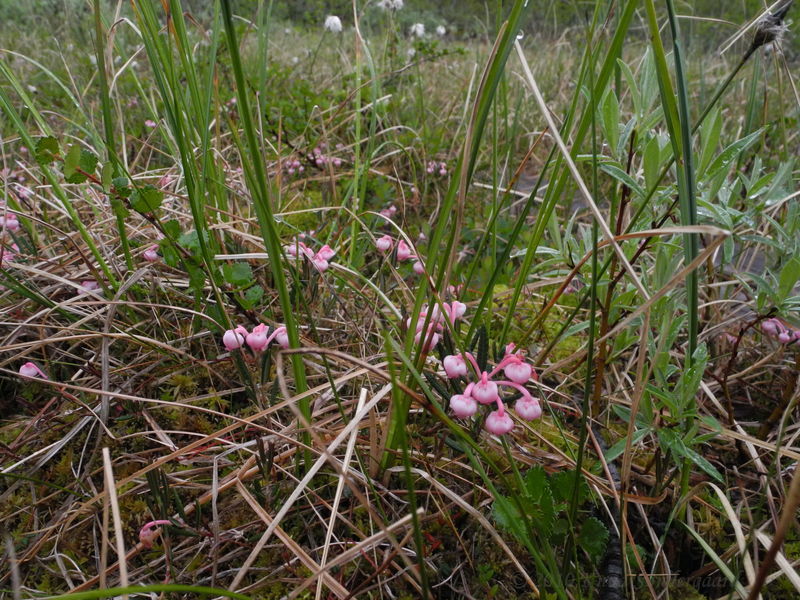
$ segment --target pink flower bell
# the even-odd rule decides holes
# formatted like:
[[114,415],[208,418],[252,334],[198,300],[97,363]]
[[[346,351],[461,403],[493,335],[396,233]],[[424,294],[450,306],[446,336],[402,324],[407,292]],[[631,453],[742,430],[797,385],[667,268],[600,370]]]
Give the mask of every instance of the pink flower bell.
[[159,260],[158,249],[158,245],[151,245],[144,251],[142,255],[145,260],[149,262],[155,262]]
[[94,291],[99,289],[99,284],[94,280],[85,280],[80,283],[80,287],[87,291]]
[[509,361],[509,363],[505,365],[504,370],[505,375],[510,381],[521,384],[526,383],[531,377],[533,371],[531,366],[517,357],[516,361]]
[[481,380],[476,384],[472,390],[472,397],[481,404],[490,404],[499,400],[498,388],[497,384],[489,379],[487,373],[483,372],[481,376]]
[[21,366],[19,370],[19,374],[28,377],[40,377],[43,379],[48,379],[44,372],[33,362],[27,362]]
[[422,275],[425,271],[423,263],[421,261],[417,260],[413,265],[413,271],[418,274]]
[[466,376],[468,371],[466,362],[462,355],[448,355],[443,360],[443,365],[448,378],[453,379],[463,376]]
[[413,252],[406,242],[403,240],[399,240],[397,246],[397,258],[399,261],[403,261],[407,260],[413,256]]
[[142,527],[139,532],[139,541],[145,549],[151,549],[155,540],[160,532],[159,525],[169,525],[172,523],[168,520],[157,520],[149,522]]
[[243,346],[245,342],[245,339],[248,334],[247,330],[241,326],[237,326],[235,329],[226,331],[223,336],[223,344],[228,351],[232,351]]
[[783,328],[781,324],[776,318],[771,318],[766,320],[761,323],[761,328],[763,332],[769,335],[774,336],[778,336]]
[[320,257],[326,261],[329,261],[336,253],[330,246],[326,244],[316,253],[316,257]]
[[156,122],[150,119],[146,119],[144,123],[146,127],[151,128],[155,128],[157,124]]
[[472,416],[476,413],[478,406],[476,401],[472,397],[465,395],[457,394],[450,397],[449,406],[455,416],[459,418],[467,418]]
[[311,260],[312,265],[321,273],[326,271],[329,267],[329,262],[325,259],[319,255],[315,255]]
[[388,235],[384,235],[375,242],[376,247],[379,251],[384,252],[390,251],[393,246],[393,239]]
[[256,326],[251,333],[246,336],[246,343],[254,352],[261,352],[268,346],[268,339],[267,337],[268,327],[263,323]]
[[4,216],[0,214],[0,231],[4,228],[12,232],[16,232],[20,230],[20,225],[18,220],[15,214],[11,213],[8,213]]
[[285,349],[289,347],[290,343],[287,331],[285,326],[281,326],[276,329],[273,333],[274,339],[278,344],[281,348]]
[[542,409],[538,400],[538,399],[528,396],[523,395],[515,404],[514,409],[518,416],[524,420],[531,421],[540,418],[542,414]]
[[501,404],[499,409],[491,412],[487,417],[484,426],[489,433],[496,435],[503,435],[511,431],[514,426],[513,421],[505,411]]

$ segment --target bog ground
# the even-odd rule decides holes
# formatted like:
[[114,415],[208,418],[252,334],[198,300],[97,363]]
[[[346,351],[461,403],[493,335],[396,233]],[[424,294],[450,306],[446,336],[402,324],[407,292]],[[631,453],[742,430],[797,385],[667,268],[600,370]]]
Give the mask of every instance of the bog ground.
[[799,11],[792,1],[680,2],[661,0],[430,2],[419,0],[342,1],[6,0],[0,6],[0,338],[0,598],[486,599],[791,599],[800,596],[799,472],[800,262],[798,43],[791,26]]

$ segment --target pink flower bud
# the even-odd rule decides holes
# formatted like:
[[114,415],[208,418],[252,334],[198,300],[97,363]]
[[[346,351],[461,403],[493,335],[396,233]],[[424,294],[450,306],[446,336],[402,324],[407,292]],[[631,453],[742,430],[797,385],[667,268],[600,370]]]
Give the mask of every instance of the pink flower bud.
[[328,269],[329,265],[328,261],[318,255],[311,259],[312,264],[315,268],[322,273]]
[[468,396],[458,394],[451,397],[449,403],[450,408],[456,417],[461,418],[467,418],[475,414],[478,406],[475,400]]
[[504,369],[504,373],[509,380],[516,383],[523,384],[527,382],[531,377],[532,373],[532,369],[530,365],[520,360],[517,362],[512,362],[506,365]]
[[524,396],[516,402],[514,409],[519,417],[527,421],[534,420],[540,418],[542,414],[542,410],[538,399],[528,396]]
[[288,348],[290,344],[288,334],[286,328],[282,326],[275,330],[275,340],[280,347],[284,349]]
[[33,362],[27,362],[21,366],[19,370],[19,374],[28,377],[40,377],[44,379],[48,379],[41,369]]
[[499,397],[498,392],[498,387],[496,383],[488,379],[488,375],[485,371],[481,377],[481,382],[476,383],[472,391],[472,395],[475,400],[482,404],[490,404],[497,401]]
[[158,249],[158,245],[151,245],[144,251],[142,256],[146,261],[151,262],[155,262],[159,260]]
[[94,280],[85,280],[80,283],[80,287],[87,291],[94,291],[99,289],[99,284]]
[[20,230],[20,225],[15,214],[9,213],[5,216],[0,215],[0,231],[4,228],[12,232],[16,232]]
[[393,239],[388,235],[384,235],[375,242],[376,246],[379,251],[384,252],[390,251],[393,245]]
[[513,422],[506,412],[501,410],[492,411],[487,417],[484,426],[487,431],[495,435],[503,435],[511,431],[514,426]]
[[413,265],[413,271],[418,274],[422,275],[425,271],[423,263],[421,261],[417,260]]
[[763,332],[769,335],[773,336],[777,336],[781,331],[783,329],[781,323],[776,318],[771,318],[766,320],[761,323],[761,328]]
[[404,240],[400,240],[397,245],[397,259],[400,261],[404,261],[408,259],[413,256],[412,250]]
[[449,355],[444,358],[443,363],[444,369],[448,378],[453,379],[463,376],[466,376],[468,371],[466,362],[461,355]]
[[788,331],[782,331],[778,336],[778,341],[782,344],[787,344],[794,340],[792,333],[791,335]]
[[229,351],[239,348],[241,348],[245,341],[245,335],[241,334],[238,327],[236,330],[228,330],[224,333],[222,341],[225,348]]
[[465,314],[467,307],[464,303],[454,300],[451,304],[451,321],[455,322],[454,321],[460,318]]
[[155,128],[157,124],[156,123],[155,121],[148,119],[144,121],[144,123],[146,127],[151,128]]
[[253,331],[246,336],[246,343],[254,352],[261,352],[266,348],[268,343],[267,336],[268,329],[266,325],[260,324],[253,329]]

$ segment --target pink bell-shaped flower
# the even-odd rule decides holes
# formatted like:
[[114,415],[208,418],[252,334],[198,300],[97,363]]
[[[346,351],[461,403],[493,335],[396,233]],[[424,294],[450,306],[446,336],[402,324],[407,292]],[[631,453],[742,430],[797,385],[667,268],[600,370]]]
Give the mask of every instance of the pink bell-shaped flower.
[[414,272],[421,275],[425,271],[423,263],[418,260],[413,264],[413,268]]
[[223,344],[228,351],[231,351],[242,347],[245,342],[245,338],[247,334],[246,328],[243,335],[240,330],[245,328],[240,326],[233,330],[227,330],[222,337]]
[[413,256],[412,250],[404,240],[399,240],[397,246],[397,259],[400,261],[404,261],[408,259]]
[[48,379],[44,373],[35,363],[31,362],[27,362],[21,366],[19,370],[19,374],[28,377],[40,377],[43,379]]
[[468,395],[455,394],[450,399],[449,406],[455,416],[459,418],[468,418],[476,413],[478,406],[476,401]]
[[533,371],[530,365],[518,358],[516,361],[511,361],[505,366],[504,371],[505,375],[510,381],[521,384],[528,382],[531,377]]
[[514,410],[520,418],[527,421],[531,421],[540,418],[542,414],[542,409],[538,400],[538,399],[528,396],[524,396],[515,402]]
[[466,376],[468,371],[466,362],[462,355],[448,355],[443,360],[443,366],[448,378],[453,379],[463,376]]
[[274,338],[276,342],[280,347],[284,349],[288,348],[290,344],[288,334],[285,326],[281,326],[275,330],[274,334]]
[[151,245],[144,251],[142,255],[145,260],[149,262],[155,262],[159,260],[158,249],[158,245]]
[[330,246],[326,244],[316,253],[316,257],[320,257],[326,261],[330,261],[336,253]]
[[376,247],[379,251],[384,252],[390,251],[393,246],[393,239],[388,235],[384,235],[375,242]]
[[472,391],[472,397],[481,404],[490,404],[499,400],[498,387],[496,383],[488,379],[488,375],[485,371],[481,377],[480,381],[476,383]]
[[254,352],[262,352],[267,347],[268,341],[267,337],[268,327],[264,324],[258,324],[253,330],[253,331],[246,336],[246,343]]
[[501,408],[491,412],[487,417],[484,426],[487,431],[495,435],[503,435],[511,431],[514,426],[513,421],[505,411]]

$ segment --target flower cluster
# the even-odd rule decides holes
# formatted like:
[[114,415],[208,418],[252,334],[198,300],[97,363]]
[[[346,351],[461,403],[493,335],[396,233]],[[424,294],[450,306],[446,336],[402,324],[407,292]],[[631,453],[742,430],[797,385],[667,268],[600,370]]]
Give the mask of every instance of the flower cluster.
[[315,252],[300,240],[296,240],[283,248],[289,257],[305,256],[318,271],[323,272],[329,268],[329,261],[335,255],[335,251],[327,244]]
[[387,219],[391,219],[397,212],[396,206],[392,204],[387,208],[382,209],[379,214]]
[[[412,248],[402,239],[397,240],[397,248],[396,255],[398,261],[414,260],[413,269],[415,273],[420,274],[424,273],[424,265]],[[391,252],[395,244],[394,240],[390,235],[385,235],[376,240],[376,248],[383,253]]]
[[264,351],[273,340],[282,348],[289,348],[289,342],[288,334],[285,326],[280,326],[274,329],[270,335],[268,325],[261,323],[253,328],[252,332],[248,332],[246,328],[242,326],[238,326],[231,330],[227,330],[222,337],[223,344],[229,352],[242,347],[246,344],[256,353]]
[[[442,303],[443,311],[440,309],[439,305],[435,305],[429,310],[427,306],[423,306],[418,316],[416,323],[416,328],[415,343],[419,344],[422,343],[422,348],[424,352],[429,352],[439,342],[443,328],[444,323],[446,318],[452,325],[466,313],[466,305],[458,301],[454,301],[451,303]],[[412,319],[409,317],[406,322],[406,327],[411,328]],[[427,329],[425,326],[427,320]]]
[[342,165],[342,158],[329,156],[324,153],[325,147],[324,143],[312,149],[313,158],[315,165],[321,168],[328,164],[330,162],[336,169]]
[[[479,404],[496,405],[497,409],[487,415],[484,425],[485,429],[494,435],[502,435],[512,430],[514,425],[505,407],[499,391],[500,386],[510,387],[518,391],[522,396],[515,403],[514,410],[520,418],[530,421],[541,417],[542,411],[539,400],[531,395],[524,385],[532,379],[536,380],[537,376],[531,365],[526,362],[520,353],[514,351],[514,344],[509,344],[506,348],[506,354],[493,370],[482,372],[473,356],[468,352],[457,355],[450,355],[444,358],[443,364],[447,378],[454,379],[469,376],[468,360],[480,375],[476,381],[471,381],[462,393],[453,395],[450,399],[450,408],[458,418],[467,418],[476,414]],[[501,380],[493,379],[502,371],[507,379]]]
[[788,345],[800,342],[800,330],[787,327],[778,318],[771,318],[761,322],[761,328],[764,333],[778,340],[781,344]]
[[281,166],[289,176],[298,175],[304,172],[304,167],[297,158],[292,160],[287,160],[282,162]]
[[427,164],[426,170],[428,174],[432,174],[437,173],[441,176],[446,176],[448,172],[446,163],[442,162],[430,161]]
[[404,0],[380,0],[377,4],[378,7],[384,10],[392,10],[396,11],[402,9],[404,5]]

